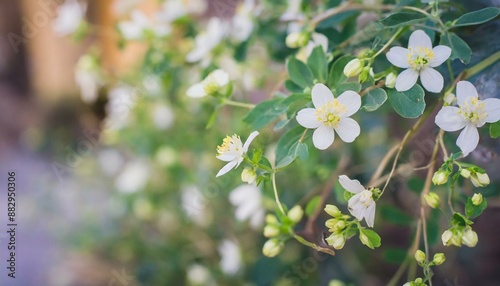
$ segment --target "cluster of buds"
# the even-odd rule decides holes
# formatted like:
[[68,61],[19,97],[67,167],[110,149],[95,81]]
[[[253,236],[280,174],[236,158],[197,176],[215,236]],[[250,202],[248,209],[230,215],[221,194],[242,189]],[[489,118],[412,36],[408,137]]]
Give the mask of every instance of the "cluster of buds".
[[331,234],[328,238],[325,239],[327,243],[337,250],[344,248],[345,243],[349,236],[346,230],[349,223],[347,220],[351,217],[348,215],[343,215],[339,209],[336,206],[328,204],[324,209],[326,213],[333,217],[333,218],[326,220],[325,224]]
[[251,184],[255,182],[257,178],[257,175],[255,170],[253,169],[246,168],[242,171],[241,176],[241,180],[246,183]]
[[358,76],[358,80],[361,84],[362,83],[368,80],[370,76],[375,77],[373,70],[370,65],[365,65],[366,60],[357,58],[355,58],[347,63],[347,64],[344,68],[343,72],[346,77],[354,77]]
[[433,174],[432,181],[434,185],[442,185],[447,183],[450,175],[451,173],[449,170],[441,168]]
[[428,265],[425,264],[427,264],[426,260],[426,255],[423,251],[419,250],[417,250],[415,254],[415,258],[418,264],[423,267],[430,266],[439,265],[443,264],[446,259],[444,254],[442,253],[436,253],[433,258],[433,260],[428,263]]
[[490,182],[490,181],[489,177],[485,171],[476,167],[469,167],[471,168],[461,169],[460,172],[461,176],[467,179],[470,179],[472,183],[475,187],[483,187],[487,186]]
[[278,255],[284,248],[284,243],[285,241],[293,231],[293,227],[303,219],[304,212],[301,206],[297,205],[288,211],[286,215],[280,216],[281,222],[276,216],[272,214],[268,214],[265,220],[266,224],[264,228],[263,235],[269,239],[264,245],[262,251],[265,256],[269,257],[273,257]]
[[424,195],[424,198],[427,204],[432,208],[438,208],[440,205],[440,197],[436,194],[438,193],[433,192],[429,192],[429,193]]
[[427,284],[422,281],[425,281],[421,278],[417,278],[413,281],[411,281],[404,284],[403,286],[427,286]]
[[442,241],[445,246],[455,245],[461,247],[462,243],[469,247],[474,247],[478,241],[478,237],[476,232],[472,230],[472,228],[468,225],[466,226],[455,226],[445,231],[442,235]]
[[311,34],[305,31],[301,31],[303,32],[294,32],[288,35],[286,38],[285,42],[287,47],[292,48],[292,49],[305,47],[308,43],[310,39],[311,35]]

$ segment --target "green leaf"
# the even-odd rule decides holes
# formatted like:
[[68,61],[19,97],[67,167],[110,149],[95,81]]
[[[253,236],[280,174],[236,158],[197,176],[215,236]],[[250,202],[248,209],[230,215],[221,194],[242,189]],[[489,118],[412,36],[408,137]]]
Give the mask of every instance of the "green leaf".
[[426,106],[424,98],[425,93],[423,89],[416,83],[412,88],[408,90],[403,92],[399,92],[394,89],[389,90],[388,95],[389,100],[394,109],[397,113],[403,117],[408,118],[416,118],[420,116],[423,112]]
[[278,141],[275,153],[276,157],[276,162],[280,162],[284,157],[288,156],[290,148],[298,141],[305,129],[301,126],[296,126],[296,127],[290,130],[283,135]]
[[304,88],[302,88],[289,79],[287,79],[284,84],[286,89],[289,91],[293,93],[302,93],[304,90]]
[[260,129],[277,118],[277,117],[285,112],[289,108],[279,104],[284,98],[273,98],[273,99],[261,102],[248,112],[243,121],[251,125],[253,129]]
[[312,51],[310,55],[307,60],[307,63],[314,76],[314,78],[318,80],[319,82],[324,83],[326,82],[328,74],[328,65],[326,56],[323,50],[322,46],[316,46]]
[[387,94],[385,90],[380,88],[376,88],[372,90],[371,90],[365,95],[362,98],[362,108],[369,112],[377,110],[387,99]]
[[220,108],[219,106],[214,109],[214,110],[211,114],[208,120],[206,125],[206,129],[210,129],[214,124],[216,120],[218,111],[219,107]]
[[383,256],[385,261],[392,264],[401,264],[406,259],[407,255],[407,250],[399,248],[389,248],[384,252]]
[[404,26],[414,24],[420,22],[422,22],[426,17],[426,16],[420,13],[408,12],[398,12],[390,15],[380,20],[381,24],[387,27],[393,27]]
[[349,91],[359,92],[361,89],[361,84],[360,84],[356,82],[344,82],[346,83],[341,83],[336,86],[336,88],[334,88],[333,93],[338,96],[339,95],[346,91],[351,90]]
[[278,163],[276,167],[278,169],[285,167],[292,163],[297,157],[301,160],[307,160],[308,156],[309,156],[307,144],[297,141],[290,147],[287,157],[286,155],[282,160],[278,161]]
[[472,52],[468,44],[454,33],[450,32],[445,34],[441,37],[440,44],[445,45],[451,48],[452,52],[450,58],[450,60],[458,59],[465,64],[468,64],[470,60]]
[[307,204],[305,210],[306,215],[309,217],[313,215],[317,210],[318,208],[322,207],[321,202],[321,196],[317,195],[319,196],[314,196]]
[[496,7],[490,7],[467,13],[458,18],[454,23],[455,27],[475,25],[481,24],[493,19],[497,17],[500,13],[500,9]]
[[468,218],[461,214],[457,212],[455,212],[453,216],[452,223],[453,225],[457,225],[462,226],[471,225],[472,223]]
[[312,85],[314,80],[313,74],[307,65],[294,57],[290,57],[287,64],[287,67],[290,78],[293,82],[302,88],[308,87]]
[[487,202],[485,198],[483,198],[482,202],[478,206],[474,205],[471,198],[470,197],[467,199],[466,210],[466,215],[471,219],[478,217],[486,208],[487,206]]
[[349,55],[348,55],[341,57],[334,62],[331,68],[327,85],[330,87],[337,86],[337,84],[345,82],[348,78],[344,75],[343,71],[348,62],[355,58],[354,57]]
[[490,124],[489,129],[490,136],[495,139],[500,137],[500,121],[497,121],[497,122]]
[[383,219],[384,220],[393,223],[393,224],[406,226],[413,222],[413,218],[394,206],[387,205],[383,205],[379,207],[380,211],[380,214]]
[[[362,243],[372,249],[373,249],[380,246],[381,244],[381,239],[379,235],[374,231],[369,229],[360,229],[360,239]],[[362,238],[363,235],[366,236],[367,240],[366,241],[363,239]]]

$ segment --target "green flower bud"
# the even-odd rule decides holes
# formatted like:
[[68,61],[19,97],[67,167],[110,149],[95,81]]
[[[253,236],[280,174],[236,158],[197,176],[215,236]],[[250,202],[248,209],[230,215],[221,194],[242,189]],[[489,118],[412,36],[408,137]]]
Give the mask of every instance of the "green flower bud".
[[356,59],[351,60],[345,67],[343,71],[345,76],[349,77],[353,77],[358,75],[362,72],[363,68],[363,62],[356,58]]
[[482,194],[478,193],[475,193],[472,198],[471,200],[472,200],[473,205],[477,206],[481,204],[483,200],[483,198]]
[[450,172],[448,171],[443,170],[439,170],[435,172],[433,176],[432,181],[434,185],[441,185],[447,183]]
[[285,42],[287,47],[292,48],[298,48],[306,46],[308,44],[310,36],[308,33],[304,32],[296,32],[289,34],[286,38]]
[[428,205],[432,208],[438,208],[440,205],[440,199],[438,195],[434,192],[430,192],[429,194],[425,194],[424,197],[425,200]]
[[268,238],[270,238],[278,236],[280,234],[280,230],[278,226],[276,225],[266,225],[264,228],[263,235]]
[[462,236],[462,241],[465,245],[469,247],[473,247],[477,244],[478,240],[478,237],[476,232],[472,230],[472,228],[468,226],[465,230]]
[[327,204],[324,209],[326,213],[333,217],[337,217],[341,215],[341,213],[340,211],[335,205]]
[[339,220],[335,218],[331,218],[333,219],[329,219],[325,222],[325,226],[331,230],[333,231],[333,229],[334,229],[336,225]]
[[442,241],[444,246],[448,246],[451,245],[451,240],[453,236],[453,234],[450,230],[446,230],[442,235]]
[[338,232],[344,229],[346,225],[345,221],[341,220],[342,221],[339,221],[334,225],[333,230],[336,232]]
[[461,169],[460,172],[461,176],[465,178],[470,178],[471,174],[471,172],[467,169]]
[[444,98],[445,107],[446,106],[452,105],[456,102],[456,98],[455,94],[451,93],[447,94]]
[[275,215],[271,214],[267,214],[265,220],[266,224],[277,224],[279,223],[277,217]]
[[490,182],[489,176],[485,173],[474,173],[476,174],[472,174],[470,178],[471,180],[471,181],[475,187],[484,187],[491,183]]
[[394,88],[396,83],[397,75],[393,71],[386,76],[385,85],[386,87],[390,88]]
[[333,233],[327,238],[326,239],[327,243],[332,246],[336,249],[338,250],[343,248],[345,244],[346,240],[346,238],[341,234]]
[[444,263],[446,259],[444,254],[442,253],[436,253],[433,258],[433,261],[435,265],[440,265]]
[[245,182],[249,184],[252,184],[256,179],[257,178],[256,173],[255,171],[251,169],[246,168],[242,171],[241,176],[241,178],[243,182]]
[[288,216],[292,222],[297,223],[302,219],[304,212],[301,206],[297,205],[288,211]]
[[284,244],[282,241],[273,238],[267,241],[266,242],[263,247],[263,249],[262,251],[265,256],[270,257],[274,257],[278,255],[283,249],[284,248]]
[[361,83],[366,82],[364,81],[368,80],[370,72],[370,67],[364,67],[359,75],[358,80]]
[[425,262],[426,256],[424,252],[420,250],[417,250],[414,255],[416,260],[419,264],[423,264]]

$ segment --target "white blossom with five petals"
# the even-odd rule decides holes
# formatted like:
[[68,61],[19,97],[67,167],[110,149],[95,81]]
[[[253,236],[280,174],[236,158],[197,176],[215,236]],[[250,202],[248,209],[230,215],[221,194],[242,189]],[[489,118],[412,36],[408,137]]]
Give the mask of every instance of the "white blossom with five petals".
[[373,193],[370,191],[365,189],[358,180],[353,180],[349,179],[346,175],[340,175],[339,178],[339,182],[345,190],[354,194],[356,194],[348,200],[348,208],[352,215],[360,221],[364,218],[366,222],[369,227],[373,227],[375,214],[376,204],[373,198]]
[[451,53],[451,48],[443,45],[439,45],[433,48],[430,37],[423,30],[415,30],[410,36],[407,49],[402,47],[392,47],[386,55],[389,62],[397,67],[406,69],[397,76],[395,88],[399,91],[406,91],[413,87],[419,77],[424,88],[430,92],[438,93],[443,89],[444,83],[443,76],[437,71],[434,68],[440,65],[450,57]]
[[244,144],[242,142],[239,136],[236,135],[224,137],[223,144],[217,147],[218,154],[216,158],[223,161],[229,162],[217,173],[216,177],[218,177],[225,174],[234,168],[237,168],[244,159],[244,156],[248,150],[249,146],[254,139],[259,133],[258,131],[253,131],[249,136]]
[[435,119],[435,123],[442,129],[449,132],[463,129],[456,141],[457,146],[461,148],[464,158],[477,147],[479,140],[479,134],[477,129],[487,123],[493,123],[500,120],[500,99],[494,98],[490,98],[483,100],[479,100],[476,88],[469,81],[458,81],[456,89],[457,101],[458,107],[452,106],[445,106],[440,110]]
[[316,129],[313,134],[313,142],[315,147],[323,151],[334,143],[335,131],[343,141],[349,143],[354,141],[360,133],[360,125],[355,121],[349,117],[357,112],[361,105],[361,99],[360,95],[353,91],[346,91],[336,98],[333,95],[331,91],[326,85],[319,83],[314,86],[312,90],[312,101],[315,108],[306,108],[299,111],[296,118],[299,124],[306,128],[312,129]]

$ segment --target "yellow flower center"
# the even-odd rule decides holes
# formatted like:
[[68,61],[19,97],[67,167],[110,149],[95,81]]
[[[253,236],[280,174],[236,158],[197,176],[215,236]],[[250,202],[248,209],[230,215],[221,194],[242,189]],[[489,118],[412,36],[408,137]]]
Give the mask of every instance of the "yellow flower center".
[[223,139],[223,143],[219,146],[217,148],[217,152],[220,156],[221,155],[228,152],[238,152],[242,149],[242,145],[240,137],[236,135],[232,135],[234,136],[227,136]]
[[348,111],[344,104],[339,103],[337,99],[333,99],[335,100],[328,102],[316,110],[315,115],[318,121],[324,125],[330,127],[336,127],[341,117]]
[[481,123],[483,121],[487,118],[488,114],[484,111],[485,106],[484,102],[480,101],[478,98],[470,96],[469,99],[464,101],[460,107],[458,113],[459,114],[464,118],[469,121],[475,124]]
[[368,190],[364,190],[361,194],[360,198],[360,202],[362,202],[365,207],[369,207],[369,206],[373,201],[373,196],[372,192]]
[[428,66],[429,62],[434,58],[434,53],[431,49],[424,47],[419,47],[415,48],[409,47],[408,49],[409,51],[407,55],[407,60],[409,65],[413,70],[418,71],[419,71],[423,69]]

